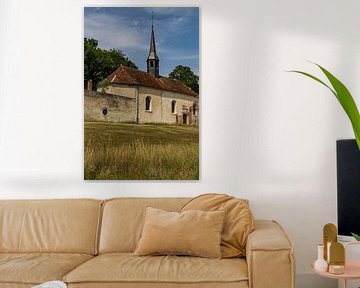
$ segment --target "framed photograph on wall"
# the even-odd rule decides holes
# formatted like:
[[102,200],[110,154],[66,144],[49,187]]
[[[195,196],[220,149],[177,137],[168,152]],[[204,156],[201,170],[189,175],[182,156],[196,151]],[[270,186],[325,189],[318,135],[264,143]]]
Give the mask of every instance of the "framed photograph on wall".
[[84,180],[199,180],[199,128],[200,124],[199,83],[199,7],[84,7]]

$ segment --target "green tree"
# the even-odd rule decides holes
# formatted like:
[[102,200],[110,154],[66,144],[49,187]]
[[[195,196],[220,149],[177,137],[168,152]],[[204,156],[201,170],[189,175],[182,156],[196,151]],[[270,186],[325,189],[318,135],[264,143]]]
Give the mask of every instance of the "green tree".
[[187,66],[177,65],[174,69],[169,75],[169,79],[170,78],[178,80],[183,83],[197,93],[199,93],[199,76],[198,76],[192,71],[190,67]]
[[120,66],[124,66],[131,67],[138,69],[138,67],[120,50],[116,49],[112,49],[108,50],[99,48],[97,40],[93,39],[84,38],[84,88],[88,80],[92,79],[94,89],[99,83]]

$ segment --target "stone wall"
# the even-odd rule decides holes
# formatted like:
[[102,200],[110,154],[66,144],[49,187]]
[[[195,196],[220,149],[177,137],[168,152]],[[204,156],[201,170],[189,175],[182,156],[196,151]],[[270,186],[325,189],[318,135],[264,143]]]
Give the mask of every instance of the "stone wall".
[[132,98],[136,98],[137,94],[137,88],[134,86],[126,85],[124,84],[120,85],[114,84],[110,84],[112,85],[108,85],[105,89],[105,91],[102,91],[102,88],[98,89],[98,92],[105,92],[108,94],[125,96],[126,97]]
[[122,96],[112,95],[100,93],[94,93],[91,95],[85,94],[84,101],[84,121],[99,121],[122,122],[136,122],[136,99]]

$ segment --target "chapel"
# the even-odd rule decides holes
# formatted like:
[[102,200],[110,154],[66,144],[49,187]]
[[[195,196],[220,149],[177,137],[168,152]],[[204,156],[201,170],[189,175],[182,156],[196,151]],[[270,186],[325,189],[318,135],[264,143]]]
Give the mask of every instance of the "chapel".
[[157,54],[154,29],[154,25],[152,23],[149,52],[146,62],[147,66],[147,72],[128,67],[121,66],[108,76],[98,88],[96,93],[92,93],[90,87],[87,91],[91,93],[85,93],[84,108],[85,121],[90,121],[94,120],[99,121],[125,122],[142,124],[147,123],[183,124],[197,126],[199,125],[199,95],[180,81],[166,77],[160,76],[160,60]]

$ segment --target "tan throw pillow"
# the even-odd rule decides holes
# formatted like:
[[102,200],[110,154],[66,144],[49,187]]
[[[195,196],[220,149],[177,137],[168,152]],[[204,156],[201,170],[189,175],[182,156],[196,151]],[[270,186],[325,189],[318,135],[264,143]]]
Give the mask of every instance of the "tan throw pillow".
[[203,194],[191,200],[182,207],[181,211],[196,210],[204,210],[213,211],[222,210],[226,212],[226,213],[222,235],[221,245],[223,253],[222,254],[222,258],[241,257],[246,256],[246,243],[248,234],[254,230],[254,218],[248,204],[248,200],[240,200],[228,195],[222,194]]
[[188,255],[212,258],[221,258],[221,250],[220,246],[221,240],[221,235],[225,213],[224,211],[193,211],[193,210],[182,212],[170,212],[150,207],[146,208],[145,220],[141,237],[133,254],[138,256],[151,255]]

